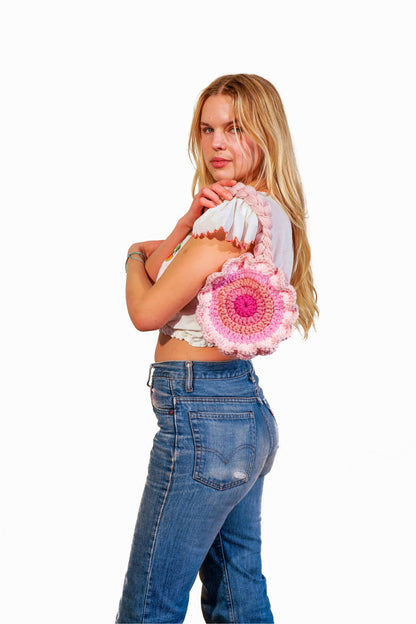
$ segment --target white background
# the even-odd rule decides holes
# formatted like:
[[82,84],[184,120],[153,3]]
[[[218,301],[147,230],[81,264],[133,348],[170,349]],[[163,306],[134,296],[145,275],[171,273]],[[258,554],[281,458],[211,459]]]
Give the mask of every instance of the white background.
[[[264,505],[264,567],[278,624],[415,623],[415,511],[416,435],[414,397],[414,110],[414,33],[409,2],[331,1],[243,2],[36,1],[5,0],[0,13],[1,105],[1,404],[0,458],[2,482],[1,621],[21,622],[106,624],[115,619],[154,428],[145,382],[157,333],[139,334],[129,322],[124,301],[124,258],[131,242],[165,236],[189,206],[192,169],[187,156],[187,135],[197,94],[219,74],[242,72],[262,74],[277,86],[285,105],[308,202],[310,239],[321,314],[316,330],[306,343],[298,335],[282,345],[274,356],[256,359],[255,366],[279,422],[281,446],[274,469],[267,482]],[[186,623],[200,623],[199,581],[193,590]]]

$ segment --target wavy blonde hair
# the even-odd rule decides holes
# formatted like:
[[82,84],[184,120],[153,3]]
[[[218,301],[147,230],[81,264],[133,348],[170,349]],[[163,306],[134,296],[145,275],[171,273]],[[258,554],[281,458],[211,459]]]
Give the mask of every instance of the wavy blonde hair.
[[211,95],[226,95],[232,98],[234,110],[234,122],[257,144],[261,152],[260,162],[250,179],[241,181],[250,184],[258,190],[263,190],[276,199],[286,212],[291,221],[294,253],[294,261],[291,282],[296,290],[299,310],[298,329],[302,328],[305,339],[311,326],[315,327],[314,321],[319,312],[316,302],[317,296],[313,283],[311,267],[311,254],[306,229],[306,220],[307,216],[302,185],[296,162],[287,120],[279,94],[273,85],[262,77],[252,74],[224,75],[211,83],[200,95],[193,115],[188,147],[190,156],[194,163],[196,170],[194,177],[192,191],[195,196],[195,191],[215,182],[205,164],[201,147],[201,115],[204,104]]

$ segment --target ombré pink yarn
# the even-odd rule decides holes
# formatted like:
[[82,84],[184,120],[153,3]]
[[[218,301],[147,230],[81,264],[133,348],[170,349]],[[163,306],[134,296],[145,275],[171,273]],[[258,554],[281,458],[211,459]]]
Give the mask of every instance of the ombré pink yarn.
[[281,269],[275,268],[272,262],[272,245],[271,230],[272,224],[271,209],[267,200],[252,187],[240,183],[229,189],[234,195],[245,200],[257,215],[259,222],[259,230],[255,242],[254,255],[248,252],[224,263],[221,272],[210,274],[205,285],[198,295],[197,319],[205,339],[209,344],[217,346],[224,354],[234,356],[241,359],[249,359],[258,354],[266,354],[274,352],[281,341],[287,339],[291,334],[298,317],[298,309],[296,305],[296,292]]

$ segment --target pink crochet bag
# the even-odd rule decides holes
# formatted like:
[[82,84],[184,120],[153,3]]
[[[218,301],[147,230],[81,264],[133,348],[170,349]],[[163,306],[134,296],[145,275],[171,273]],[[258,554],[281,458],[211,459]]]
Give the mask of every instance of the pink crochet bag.
[[259,228],[255,241],[254,254],[248,252],[225,262],[221,271],[208,276],[206,283],[199,293],[196,315],[206,341],[227,355],[246,360],[258,355],[273,353],[281,341],[287,339],[291,334],[298,317],[298,309],[296,305],[296,292],[282,270],[274,267],[272,260],[271,207],[265,198],[252,187],[239,183],[229,189],[235,196],[243,199],[258,216]]

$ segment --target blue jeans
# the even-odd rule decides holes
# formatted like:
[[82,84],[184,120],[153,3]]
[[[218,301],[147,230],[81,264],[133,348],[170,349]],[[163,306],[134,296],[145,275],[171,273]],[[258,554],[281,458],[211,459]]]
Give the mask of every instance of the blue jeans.
[[277,426],[250,362],[238,360],[225,362],[172,361],[153,364],[149,378],[153,409],[157,417],[159,429],[155,436],[150,458],[147,478],[136,525],[128,567],[116,622],[120,624],[132,623],[155,624],[184,622],[190,591],[199,571],[202,584],[202,609],[205,622],[242,623],[273,623],[273,618],[261,569],[261,541],[260,532],[261,500],[264,476],[270,470],[278,445]]

